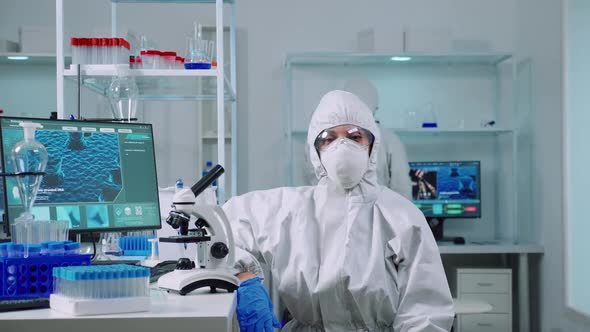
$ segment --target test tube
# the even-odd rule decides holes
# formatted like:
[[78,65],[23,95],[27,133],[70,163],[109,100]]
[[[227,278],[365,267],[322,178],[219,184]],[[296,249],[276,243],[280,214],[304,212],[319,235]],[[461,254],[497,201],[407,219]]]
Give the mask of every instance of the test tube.
[[78,38],[71,37],[70,42],[72,49],[72,63],[75,64],[79,64],[80,62],[79,49],[79,45]]
[[91,53],[91,64],[98,64],[98,53],[99,47],[98,43],[98,38],[91,38],[91,45],[90,49]]

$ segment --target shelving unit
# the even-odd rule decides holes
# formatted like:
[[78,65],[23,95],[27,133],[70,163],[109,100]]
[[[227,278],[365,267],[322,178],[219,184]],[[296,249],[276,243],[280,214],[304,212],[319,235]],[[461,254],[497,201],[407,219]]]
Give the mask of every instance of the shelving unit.
[[[56,61],[56,54],[52,53],[30,53],[10,52],[5,53],[0,53],[0,65],[55,65]],[[66,64],[71,63],[71,56],[68,55],[64,56]],[[22,58],[15,60],[8,59],[12,57]]]
[[[405,144],[409,161],[464,160],[482,160],[483,213],[482,220],[449,222],[451,233],[468,229],[468,237],[484,240],[493,240],[515,244],[520,242],[522,225],[531,222],[522,218],[523,212],[519,210],[519,187],[527,177],[526,172],[519,169],[521,126],[522,119],[517,110],[517,60],[509,53],[455,54],[370,54],[348,53],[296,53],[287,55],[285,63],[287,104],[285,115],[286,138],[288,146],[285,162],[286,176],[285,185],[303,185],[301,178],[303,148],[307,135],[307,127],[313,111],[323,93],[344,87],[336,83],[356,78],[361,74],[382,84],[393,82],[380,90],[380,109],[376,116],[384,116],[388,119],[400,119],[383,108],[383,100],[389,98],[390,106],[408,102],[413,98],[425,104],[424,95],[445,102],[443,124],[438,113],[439,128],[400,128],[399,123],[382,123],[382,130],[390,130],[396,133]],[[450,119],[457,114],[463,114],[468,120],[456,125]],[[480,121],[495,121],[493,127],[481,127]],[[463,80],[470,83],[463,88]]]
[[[217,113],[217,162],[227,168],[225,143],[229,141],[231,148],[231,165],[229,169],[231,177],[231,195],[237,195],[237,145],[225,136],[225,102],[231,102],[231,137],[237,137],[236,70],[235,0],[179,0],[169,1],[147,0],[111,0],[111,36],[117,37],[118,27],[118,5],[124,3],[140,4],[151,3],[166,3],[215,5],[215,35],[217,68],[209,70],[167,70],[133,69],[128,72],[135,77],[139,90],[139,100],[146,101],[215,101]],[[66,114],[64,107],[64,79],[72,79],[94,92],[104,95],[112,77],[117,75],[117,65],[81,65],[79,74],[77,67],[66,68],[64,58],[63,37],[63,0],[56,0],[56,30],[57,60],[56,64],[57,76],[57,109],[59,118],[65,118]],[[230,6],[229,28],[229,50],[230,54],[229,69],[229,79],[225,76],[224,57],[224,3]],[[218,198],[221,205],[225,201],[225,174],[218,179]],[[196,144],[200,145],[213,143],[212,137],[204,136]],[[199,164],[204,164],[203,156],[199,155]],[[208,84],[211,80],[215,81],[214,87]],[[204,151],[201,147],[197,151]]]
[[[156,101],[160,100],[171,101],[215,101],[217,98],[216,91],[206,91],[203,88],[200,94],[193,93],[198,87],[203,85],[204,80],[214,80],[218,75],[217,69],[205,70],[159,69],[133,69],[128,71],[130,76],[134,76],[139,89],[139,100],[148,101]],[[117,65],[86,65],[81,67],[82,84],[89,89],[105,96],[112,77],[117,75]],[[235,102],[235,94],[228,79],[224,79],[225,89],[224,96],[224,100],[230,102]],[[64,76],[77,81],[78,73],[77,67],[73,67],[64,71]]]

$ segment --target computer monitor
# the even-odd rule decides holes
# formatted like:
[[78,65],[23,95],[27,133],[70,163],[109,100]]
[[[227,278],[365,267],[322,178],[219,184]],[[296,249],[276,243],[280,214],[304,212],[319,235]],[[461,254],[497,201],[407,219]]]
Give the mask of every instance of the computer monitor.
[[[46,147],[49,156],[45,175],[41,183],[32,212],[37,220],[68,220],[71,232],[104,232],[157,229],[161,228],[153,134],[151,124],[73,121],[7,117],[0,117],[0,136],[2,140],[2,167],[8,174],[15,171],[10,155],[13,146],[24,137],[19,122],[26,121],[42,124],[43,128],[36,131],[35,138]],[[22,213],[23,209],[15,177],[5,177],[4,181],[6,190],[5,201],[7,220],[11,222]]]
[[410,162],[410,175],[412,183],[412,196],[414,204],[420,209],[432,225],[432,221],[436,218],[436,224],[441,223],[440,237],[442,235],[442,220],[450,218],[481,218],[481,199],[480,192],[481,188],[480,167],[480,161],[430,161],[428,162]]

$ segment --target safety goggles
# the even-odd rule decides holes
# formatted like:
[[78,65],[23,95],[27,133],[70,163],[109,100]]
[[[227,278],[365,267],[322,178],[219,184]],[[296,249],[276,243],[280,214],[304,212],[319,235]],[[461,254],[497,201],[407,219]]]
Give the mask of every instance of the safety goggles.
[[360,127],[352,125],[341,125],[323,130],[315,139],[314,145],[317,151],[325,151],[334,142],[342,138],[355,144],[360,147],[369,147],[374,141],[374,135],[369,131]]

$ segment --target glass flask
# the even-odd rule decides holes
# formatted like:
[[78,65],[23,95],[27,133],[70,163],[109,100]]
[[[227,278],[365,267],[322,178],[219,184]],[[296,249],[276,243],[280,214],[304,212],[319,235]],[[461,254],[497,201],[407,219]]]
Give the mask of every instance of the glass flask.
[[42,144],[35,140],[35,132],[36,128],[43,128],[40,124],[28,122],[21,122],[19,125],[24,129],[24,139],[16,143],[11,152],[11,159],[16,173],[22,173],[26,174],[16,177],[19,193],[26,213],[30,214],[36,196],[42,179],[42,174],[30,174],[33,173],[40,173],[44,172],[48,159],[48,154],[45,148]]
[[129,75],[129,72],[123,70],[118,72],[117,77],[114,77],[107,91],[107,95],[110,102],[113,119],[117,120],[130,122],[136,118],[138,103],[139,90],[133,77]]
[[433,103],[428,103],[425,108],[424,111],[422,119],[422,128],[438,128],[436,115],[435,113]]

